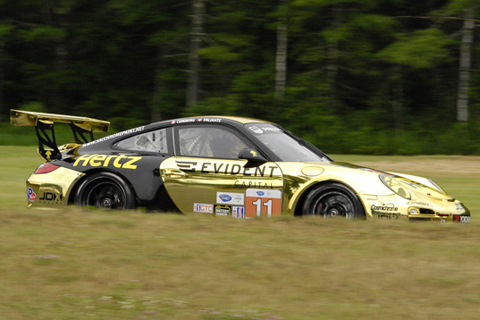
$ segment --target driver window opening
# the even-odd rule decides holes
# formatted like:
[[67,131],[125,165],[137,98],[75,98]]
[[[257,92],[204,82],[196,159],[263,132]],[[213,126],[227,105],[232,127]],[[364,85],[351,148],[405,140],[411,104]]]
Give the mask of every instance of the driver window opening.
[[238,159],[239,151],[248,146],[232,132],[220,128],[204,127],[189,127],[187,128],[181,128],[178,130],[179,136],[180,154],[184,156],[210,157],[215,158]]

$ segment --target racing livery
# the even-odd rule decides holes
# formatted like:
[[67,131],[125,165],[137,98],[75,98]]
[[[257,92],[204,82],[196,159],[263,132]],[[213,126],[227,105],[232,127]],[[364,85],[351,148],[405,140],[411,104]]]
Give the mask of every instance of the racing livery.
[[[27,201],[29,207],[58,207],[75,204],[85,208],[96,207],[108,209],[131,209],[142,207],[155,211],[178,212],[187,213],[192,212],[240,218],[282,215],[318,215],[326,217],[340,216],[348,219],[397,218],[459,222],[470,222],[470,212],[460,201],[453,198],[430,179],[397,173],[383,172],[350,164],[337,162],[311,144],[297,137],[277,124],[255,119],[221,116],[192,117],[158,122],[120,132],[94,140],[92,132],[107,132],[110,122],[89,118],[45,113],[11,110],[11,124],[23,126],[34,126],[39,140],[39,153],[44,161],[27,180]],[[54,123],[68,123],[72,129],[75,143],[56,146]]]

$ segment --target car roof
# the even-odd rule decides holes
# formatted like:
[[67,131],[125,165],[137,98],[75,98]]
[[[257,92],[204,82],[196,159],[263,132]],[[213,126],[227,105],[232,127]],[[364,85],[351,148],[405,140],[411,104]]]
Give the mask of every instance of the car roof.
[[[263,120],[252,118],[243,117],[237,116],[230,116],[210,115],[203,116],[195,116],[179,118],[157,122],[160,123],[181,124],[185,123],[194,122],[215,122],[214,119],[218,119],[227,120],[230,122],[236,122],[240,124],[255,123],[271,123],[271,122]],[[206,121],[201,121],[204,120]]]
[[243,117],[233,116],[204,116],[210,118],[210,117],[214,117],[218,118],[225,119],[238,122],[243,124],[252,123],[259,123],[257,122],[266,123],[271,123],[268,121],[252,118]]
[[151,123],[146,125],[121,131],[93,141],[85,144],[81,147],[85,148],[93,145],[97,148],[106,148],[106,143],[111,144],[119,140],[124,139],[144,131],[149,131],[153,129],[180,125],[180,126],[192,124],[210,124],[222,122],[239,128],[245,124],[254,123],[262,123],[269,124],[273,122],[252,118],[233,116],[220,116],[210,115],[208,116],[196,116],[179,118]]

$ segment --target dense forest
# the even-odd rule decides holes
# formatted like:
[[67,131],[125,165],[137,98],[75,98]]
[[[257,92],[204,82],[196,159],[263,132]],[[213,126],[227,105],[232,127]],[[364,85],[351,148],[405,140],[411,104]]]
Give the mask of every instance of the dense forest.
[[480,154],[480,1],[471,0],[211,0],[0,0],[0,121],[7,122],[10,108],[89,116],[111,121],[115,131],[145,123],[184,116],[206,114],[220,114],[255,117],[277,122],[330,153],[401,154]]

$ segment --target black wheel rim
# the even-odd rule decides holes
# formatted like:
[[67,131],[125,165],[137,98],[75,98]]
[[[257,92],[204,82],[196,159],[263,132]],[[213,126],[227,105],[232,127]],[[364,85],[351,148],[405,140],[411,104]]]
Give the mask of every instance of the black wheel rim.
[[126,202],[126,194],[124,190],[116,184],[112,182],[108,181],[103,181],[94,185],[86,195],[83,202],[84,206],[89,206],[96,207],[104,209],[124,209]]
[[355,212],[355,206],[352,200],[346,195],[342,192],[338,191],[330,191],[320,195],[313,204],[312,208],[315,215],[321,215],[325,217],[343,217],[347,219],[354,219],[356,215]]

